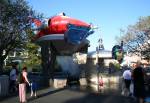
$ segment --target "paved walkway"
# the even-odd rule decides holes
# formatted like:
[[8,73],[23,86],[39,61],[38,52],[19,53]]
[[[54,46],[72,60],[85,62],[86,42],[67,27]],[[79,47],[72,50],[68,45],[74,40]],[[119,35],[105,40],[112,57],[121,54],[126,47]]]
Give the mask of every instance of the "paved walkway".
[[[38,90],[37,93],[37,98],[31,97],[30,96],[30,92],[27,93],[27,98],[29,102],[34,100],[35,99],[40,98],[47,95],[60,91],[65,89],[64,88],[60,89],[50,88],[46,88],[44,89]],[[0,103],[19,103],[19,96],[16,94],[12,94],[11,96],[11,93],[9,97],[0,97]]]
[[[43,89],[38,91],[38,97],[36,98],[32,98],[30,97],[30,93],[27,93],[28,103],[134,103],[133,99],[128,97],[121,96],[116,90],[110,91],[110,90],[106,92],[103,93],[91,91],[92,90],[85,88],[81,88],[82,87],[78,88],[65,88],[59,89],[49,88]],[[11,97],[2,99],[1,101],[0,99],[0,103],[19,103],[19,97],[17,96],[13,96]]]
[[134,103],[134,100],[133,99],[128,97],[122,96],[120,94],[113,90],[111,91],[102,93],[100,92],[89,91],[89,89],[87,90],[88,89],[74,88],[67,88],[61,91],[46,95],[43,95],[42,97],[29,101],[29,103]]

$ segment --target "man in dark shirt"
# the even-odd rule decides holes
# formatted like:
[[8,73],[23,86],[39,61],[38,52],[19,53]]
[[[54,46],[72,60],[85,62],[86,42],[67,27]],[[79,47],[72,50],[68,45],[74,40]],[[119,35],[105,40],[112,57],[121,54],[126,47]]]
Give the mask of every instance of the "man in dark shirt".
[[139,101],[139,103],[144,103],[145,94],[144,81],[144,74],[142,66],[141,68],[141,63],[139,61],[136,63],[136,67],[133,71],[133,75],[134,89],[134,95]]

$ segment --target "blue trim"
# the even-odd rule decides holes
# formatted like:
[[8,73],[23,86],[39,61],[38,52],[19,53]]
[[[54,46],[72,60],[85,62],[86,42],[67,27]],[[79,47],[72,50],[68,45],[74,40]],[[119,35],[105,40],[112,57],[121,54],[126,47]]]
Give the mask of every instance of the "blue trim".
[[65,33],[67,41],[68,42],[76,45],[79,44],[89,36],[89,35],[93,33],[94,32],[90,31],[91,28],[90,27],[76,26],[72,24],[68,24],[68,31]]

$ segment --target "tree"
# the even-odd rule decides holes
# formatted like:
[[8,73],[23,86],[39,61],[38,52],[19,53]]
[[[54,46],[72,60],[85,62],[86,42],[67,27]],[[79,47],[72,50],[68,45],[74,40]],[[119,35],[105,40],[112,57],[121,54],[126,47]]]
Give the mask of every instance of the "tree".
[[4,5],[8,4],[8,0],[0,0],[0,5],[4,4],[2,5]]
[[25,64],[31,67],[39,66],[41,63],[41,56],[38,50],[39,50],[39,46],[38,46],[33,43],[29,42],[27,43],[26,44],[26,50],[28,53],[28,58]]
[[0,2],[0,36],[0,72],[2,72],[3,65],[4,61],[7,56],[9,52],[15,48],[22,48],[27,41],[28,37],[28,33],[31,28],[31,24],[29,18],[29,16],[35,16],[35,12],[30,8],[25,0],[2,0],[2,2]]
[[117,42],[125,41],[124,42],[124,49],[130,53],[132,53],[138,55],[142,57],[150,60],[150,16],[146,17],[141,17],[138,22],[134,25],[132,25],[128,26],[127,30],[120,30],[121,34],[123,34],[122,36],[118,37],[116,37]]

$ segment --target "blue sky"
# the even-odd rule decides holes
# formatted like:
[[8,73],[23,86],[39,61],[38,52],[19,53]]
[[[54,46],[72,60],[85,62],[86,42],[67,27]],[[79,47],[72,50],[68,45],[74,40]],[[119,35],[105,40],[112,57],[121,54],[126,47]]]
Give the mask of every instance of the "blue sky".
[[115,45],[116,41],[115,42],[115,37],[120,35],[120,30],[121,28],[126,29],[128,25],[132,25],[136,23],[140,17],[146,16],[150,16],[150,0],[27,0],[33,9],[44,14],[45,17],[50,17],[57,14],[61,12],[65,12],[67,16],[68,16],[84,21],[88,23],[92,23],[100,28],[96,30],[95,29],[95,33],[89,36],[88,39],[90,42],[91,48],[90,46],[89,51],[94,51],[96,47],[98,44],[97,40],[101,37],[103,40],[104,46],[106,50],[111,50],[114,45]]

